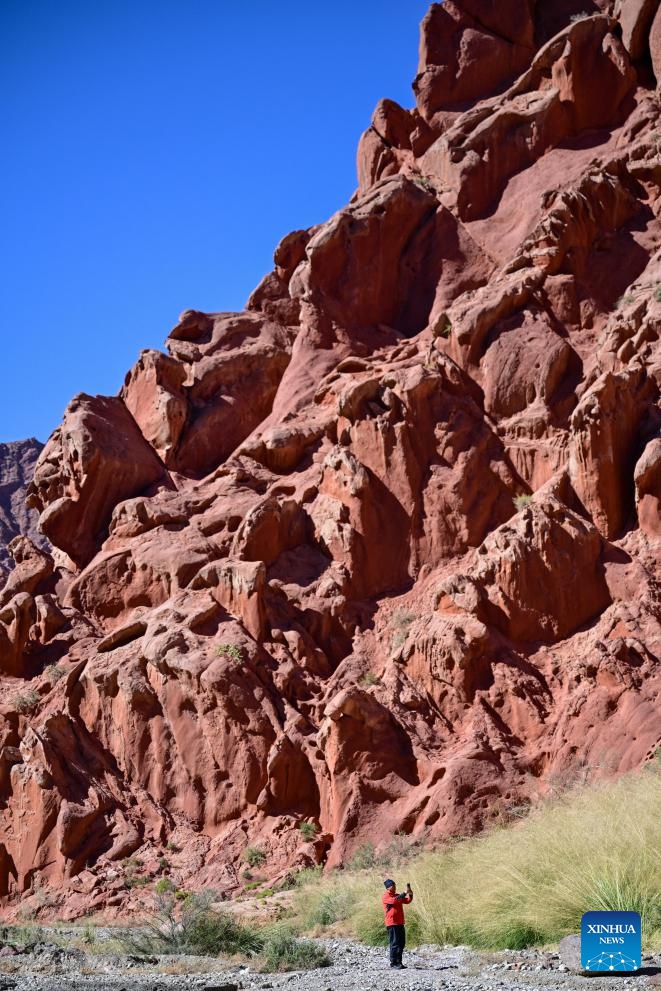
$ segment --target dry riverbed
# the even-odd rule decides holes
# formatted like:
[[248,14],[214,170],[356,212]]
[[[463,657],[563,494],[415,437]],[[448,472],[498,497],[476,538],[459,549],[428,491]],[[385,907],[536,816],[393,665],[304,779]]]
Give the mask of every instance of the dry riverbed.
[[564,969],[557,954],[533,950],[480,954],[463,947],[423,947],[405,954],[406,970],[394,971],[388,967],[386,950],[363,946],[351,940],[330,939],[316,941],[330,952],[331,966],[318,970],[273,974],[259,973],[249,961],[175,955],[154,957],[144,960],[106,952],[103,945],[82,949],[80,937],[71,930],[57,930],[57,943],[40,943],[29,952],[0,956],[0,991],[193,991],[259,991],[263,989],[294,991],[418,991],[517,991],[588,991],[614,991],[661,986],[661,954],[645,957],[639,974],[608,977],[576,975]]

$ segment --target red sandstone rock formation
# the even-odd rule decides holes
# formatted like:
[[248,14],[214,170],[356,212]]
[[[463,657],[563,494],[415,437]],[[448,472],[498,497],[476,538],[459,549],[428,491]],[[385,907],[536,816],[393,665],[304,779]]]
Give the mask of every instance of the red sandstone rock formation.
[[[11,910],[20,894],[38,909],[47,890],[57,913],[126,906],[131,898],[122,859],[133,854],[143,874],[169,870],[181,885],[239,890],[245,846],[262,848],[270,878],[314,862],[343,863],[360,844],[399,832],[428,841],[477,830],[564,783],[637,768],[660,743],[661,351],[661,155],[657,135],[658,4],[636,0],[493,3],[488,0],[447,0],[424,18],[414,110],[382,100],[358,149],[358,195],[324,225],[288,235],[275,250],[275,264],[240,314],[185,312],[167,340],[168,355],[144,351],[117,398],[76,398],[40,458],[30,497],[56,550],[45,555],[25,539],[11,545],[17,566],[1,597],[0,893]],[[304,840],[301,822],[317,825],[315,841]]]

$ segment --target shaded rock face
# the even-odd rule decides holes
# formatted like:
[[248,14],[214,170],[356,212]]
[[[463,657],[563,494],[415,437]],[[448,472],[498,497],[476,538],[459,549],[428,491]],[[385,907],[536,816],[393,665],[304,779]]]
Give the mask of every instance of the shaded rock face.
[[[262,849],[270,878],[319,862],[340,865],[364,842],[380,844],[395,831],[428,841],[475,831],[578,780],[637,769],[660,744],[661,357],[661,160],[656,133],[661,104],[655,86],[657,4],[447,0],[424,19],[413,109],[381,100],[358,149],[359,190],[348,206],[322,225],[287,235],[243,313],[184,312],[167,340],[167,354],[143,351],[116,398],[78,396],[38,460],[30,498],[55,549],[47,554],[24,537],[10,544],[17,565],[0,596],[0,892],[7,909],[44,905],[44,890],[57,913],[131,907],[122,859],[136,856],[143,874],[157,875],[164,856],[182,887],[240,890],[245,847]],[[25,838],[26,809],[35,826]]]
[[33,438],[26,440],[0,444],[0,580],[4,579],[14,563],[7,549],[10,542],[20,534],[28,535],[45,546],[44,539],[37,529],[38,514],[26,506],[25,501],[27,489],[32,479],[35,465],[43,446],[38,440]]

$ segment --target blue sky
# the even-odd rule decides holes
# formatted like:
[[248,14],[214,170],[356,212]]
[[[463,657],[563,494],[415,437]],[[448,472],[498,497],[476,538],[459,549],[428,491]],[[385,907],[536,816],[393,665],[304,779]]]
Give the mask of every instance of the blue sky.
[[386,96],[412,107],[419,23],[429,5],[413,0],[340,0],[332,4],[259,0],[247,5],[212,0],[4,0],[0,4],[0,136],[3,146],[0,246],[3,280],[0,442],[34,435],[43,441],[58,424],[68,400],[78,392],[114,394],[142,348],[161,348],[181,309],[241,310],[251,290],[271,267],[274,246],[287,231],[322,221],[347,202],[355,188],[355,147],[378,99]]

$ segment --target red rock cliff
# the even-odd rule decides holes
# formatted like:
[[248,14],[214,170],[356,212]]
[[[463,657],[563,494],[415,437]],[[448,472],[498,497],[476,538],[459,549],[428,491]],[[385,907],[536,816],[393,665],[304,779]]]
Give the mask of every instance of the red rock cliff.
[[[448,1],[433,5],[423,23],[413,110],[382,100],[358,148],[359,189],[349,205],[323,225],[288,235],[275,250],[275,265],[240,313],[185,312],[167,340],[167,353],[143,352],[116,398],[77,396],[39,459],[30,498],[56,551],[51,559],[24,540],[0,610],[2,693],[0,893],[11,905],[20,894],[39,906],[49,888],[55,911],[126,905],[126,871],[117,863],[132,853],[156,876],[163,853],[178,884],[238,890],[245,846],[262,848],[270,876],[318,861],[339,864],[360,844],[398,831],[427,840],[472,831],[572,781],[637,768],[659,745],[661,465],[659,394],[661,375],[661,151],[658,140],[661,16],[657,3]],[[318,826],[316,840],[304,842],[302,821]]]

